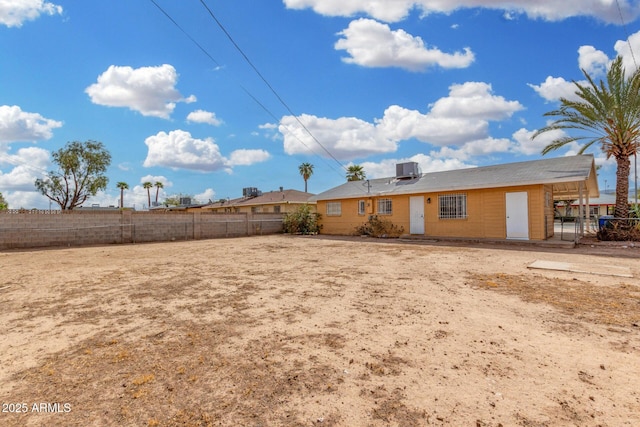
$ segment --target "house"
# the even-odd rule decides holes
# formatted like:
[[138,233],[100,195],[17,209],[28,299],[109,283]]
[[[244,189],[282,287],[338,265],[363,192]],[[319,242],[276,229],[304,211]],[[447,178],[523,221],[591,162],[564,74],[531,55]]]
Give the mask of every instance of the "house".
[[243,212],[252,213],[286,213],[295,211],[300,205],[309,204],[315,212],[315,202],[309,202],[309,198],[314,194],[291,189],[284,190],[281,186],[278,191],[263,192],[254,187],[248,187],[243,189],[243,197],[234,199],[223,199],[203,206],[199,209],[221,213],[239,213]]
[[[598,217],[604,215],[613,215],[614,213],[616,202],[616,193],[603,193],[598,197],[589,199],[589,214],[593,217]],[[577,200],[568,200],[571,202],[568,208],[564,205],[557,206],[557,215],[564,217],[570,217],[579,216],[579,204]],[[627,202],[631,205],[636,202],[633,198],[629,197]]]
[[554,235],[554,200],[576,199],[588,205],[589,198],[599,196],[593,155],[572,156],[449,171],[421,174],[417,164],[413,162],[396,165],[396,177],[348,182],[319,194],[311,199],[317,203],[317,210],[321,215],[322,234],[350,235],[372,215],[389,220],[396,226],[403,227],[406,233],[431,237],[544,240]]

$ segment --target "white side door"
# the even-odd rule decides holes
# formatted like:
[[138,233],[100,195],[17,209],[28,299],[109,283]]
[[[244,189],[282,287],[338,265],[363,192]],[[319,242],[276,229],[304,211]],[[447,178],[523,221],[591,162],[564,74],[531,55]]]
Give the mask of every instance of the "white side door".
[[528,203],[528,192],[513,192],[511,193],[506,193],[506,239],[525,240],[529,240]]
[[424,208],[424,196],[411,196],[410,199],[410,234],[425,234]]

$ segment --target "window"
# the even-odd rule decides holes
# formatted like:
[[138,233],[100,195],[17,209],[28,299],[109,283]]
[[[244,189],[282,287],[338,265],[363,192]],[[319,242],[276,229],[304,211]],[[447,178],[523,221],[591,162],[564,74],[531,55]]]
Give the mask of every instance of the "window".
[[387,198],[383,198],[385,199],[378,199],[377,204],[377,213],[383,215],[391,215],[392,213],[392,200]]
[[281,213],[281,207],[280,205],[276,205],[275,207],[274,205],[274,213]]
[[340,216],[341,214],[341,202],[328,202],[326,206],[326,214],[329,216]]
[[364,215],[366,211],[366,204],[365,200],[359,200],[358,203],[358,214],[360,215]]
[[467,201],[466,194],[450,194],[448,195],[439,195],[439,219],[467,219]]

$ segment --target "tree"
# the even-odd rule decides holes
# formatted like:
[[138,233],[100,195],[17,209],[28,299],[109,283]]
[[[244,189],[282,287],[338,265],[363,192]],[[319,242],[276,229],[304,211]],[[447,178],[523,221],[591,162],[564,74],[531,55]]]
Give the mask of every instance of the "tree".
[[116,185],[117,188],[120,189],[120,208],[123,208],[124,206],[123,202],[124,190],[129,189],[129,185],[125,182],[118,182]]
[[52,154],[53,161],[58,167],[58,171],[50,171],[44,179],[36,178],[35,185],[37,190],[52,201],[58,204],[62,210],[71,210],[85,202],[91,196],[95,196],[98,191],[106,189],[108,181],[105,173],[111,161],[111,156],[102,143],[90,140],[85,142],[74,141],[69,142],[62,148]]
[[158,202],[159,190],[164,187],[162,182],[158,181],[153,185],[156,187],[156,193],[155,200],[156,204]]
[[347,181],[358,181],[363,180],[366,178],[366,174],[362,166],[360,165],[350,165],[347,169],[347,173],[346,175]]
[[554,122],[535,132],[533,138],[552,130],[572,130],[585,131],[588,135],[563,136],[554,140],[542,150],[543,155],[576,141],[586,141],[577,154],[582,154],[594,144],[599,145],[608,158],[613,156],[617,161],[616,178],[616,197],[615,216],[619,218],[627,218],[629,214],[628,199],[630,167],[630,157],[639,151],[640,121],[640,68],[626,78],[622,59],[619,55],[613,62],[607,73],[606,82],[602,81],[597,85],[585,70],[582,70],[589,84],[574,83],[577,89],[575,93],[579,99],[575,101],[564,98],[560,99],[561,105],[559,109],[546,113],[545,116],[558,117]]
[[312,176],[314,167],[312,164],[308,163],[302,163],[299,167],[299,172],[302,177],[303,177],[305,184],[305,190],[303,191],[307,192],[307,183],[308,179]]
[[143,184],[143,188],[147,190],[148,198],[148,207],[150,207],[150,190],[153,186],[154,185],[150,182],[144,182]]
[[0,210],[7,210],[8,208],[8,204],[4,198],[4,197],[1,192],[0,195]]

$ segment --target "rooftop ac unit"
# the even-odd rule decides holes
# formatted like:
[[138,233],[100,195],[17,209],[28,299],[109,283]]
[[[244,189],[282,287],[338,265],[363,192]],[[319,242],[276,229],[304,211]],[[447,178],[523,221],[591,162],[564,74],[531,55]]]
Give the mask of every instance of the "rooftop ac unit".
[[191,198],[189,197],[181,197],[180,200],[180,205],[183,206],[187,206],[191,205]]
[[408,162],[396,164],[396,178],[400,179],[413,178],[420,177],[421,173],[419,165],[417,162]]
[[247,188],[243,188],[243,197],[256,197],[261,195],[263,193],[257,189],[259,188],[253,187],[245,187]]

